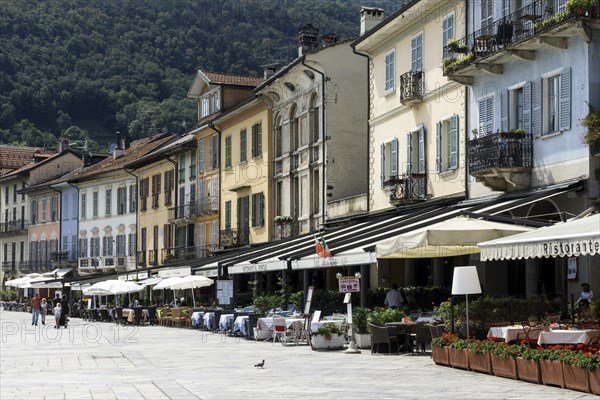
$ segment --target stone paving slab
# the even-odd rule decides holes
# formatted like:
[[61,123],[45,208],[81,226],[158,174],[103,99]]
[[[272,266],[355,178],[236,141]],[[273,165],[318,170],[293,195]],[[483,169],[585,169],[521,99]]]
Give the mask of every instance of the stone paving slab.
[[[124,327],[109,323],[89,323],[74,318],[67,329],[55,330],[51,325],[32,327],[29,314],[16,312],[0,311],[0,399],[151,399],[316,399],[566,399],[595,399],[599,397],[584,393],[507,379],[468,371],[436,366],[428,355],[371,355],[369,350],[363,350],[361,354],[345,354],[341,351],[313,351],[306,345],[283,346],[279,343],[247,341],[239,338],[187,329],[155,326]],[[267,360],[263,369],[252,366],[263,359]]]

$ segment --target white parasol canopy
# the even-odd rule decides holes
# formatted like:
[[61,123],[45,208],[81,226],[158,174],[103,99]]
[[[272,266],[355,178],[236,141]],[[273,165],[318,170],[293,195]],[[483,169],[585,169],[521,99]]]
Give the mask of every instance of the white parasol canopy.
[[172,289],[171,285],[178,283],[182,280],[182,277],[172,277],[164,279],[155,285],[153,289],[153,290]]
[[171,284],[170,289],[192,289],[192,295],[193,303],[195,306],[195,297],[193,289],[203,287],[211,286],[215,282],[211,279],[203,276],[197,275],[192,275],[180,278],[180,281],[175,283]]

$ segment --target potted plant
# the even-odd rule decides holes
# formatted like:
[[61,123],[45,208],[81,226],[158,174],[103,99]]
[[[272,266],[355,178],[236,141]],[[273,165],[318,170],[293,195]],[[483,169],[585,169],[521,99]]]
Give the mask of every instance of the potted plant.
[[581,16],[586,16],[592,18],[596,17],[597,13],[598,4],[598,0],[568,0],[566,3],[567,10],[576,15]]
[[565,386],[563,374],[562,362],[561,361],[563,356],[564,350],[563,346],[558,345],[556,346],[549,346],[540,350],[540,367],[542,383],[546,385],[555,385],[564,388]]
[[274,217],[274,223],[278,225],[281,225],[292,222],[292,217],[290,216],[284,216],[278,215]]
[[460,338],[455,334],[447,334],[450,335],[450,342],[448,346],[449,356],[449,360],[452,367],[457,368],[465,369],[469,370],[469,352],[468,348],[469,340]]
[[336,349],[343,348],[345,341],[345,330],[339,325],[333,322],[329,322],[322,325],[315,331],[311,333],[311,346],[313,350],[322,349]]
[[516,358],[517,368],[517,372],[519,379],[524,381],[538,384],[541,383],[541,378],[540,365],[539,361],[541,357],[541,354],[539,350],[530,348],[526,340],[521,343],[521,350]]
[[478,137],[478,130],[477,128],[473,128],[471,132],[472,133],[472,137],[473,139],[477,139]]
[[495,341],[486,339],[484,340],[472,340],[468,343],[469,357],[469,368],[474,371],[492,374],[492,368],[490,356],[491,353],[497,345]]
[[369,308],[358,307],[353,309],[352,316],[352,326],[353,334],[356,344],[358,348],[371,348],[371,337],[369,333],[368,326],[368,319],[371,312]]
[[521,349],[519,345],[510,345],[507,343],[496,343],[494,347],[492,348],[490,356],[494,375],[514,379],[518,379],[516,359]]
[[449,333],[444,332],[442,335],[434,338],[433,337],[431,343],[432,353],[432,357],[435,364],[439,365],[443,365],[450,366],[449,355],[449,349],[448,347],[452,340],[455,336]]
[[590,370],[598,369],[600,361],[597,354],[583,350],[583,345],[580,344],[572,351],[565,352],[562,359],[563,367],[563,371],[565,386],[569,389],[587,392],[590,392]]
[[459,42],[455,39],[449,39],[446,44],[446,48],[448,52],[457,53],[463,53],[463,54],[467,52],[467,47],[463,45],[463,46],[459,45]]
[[582,142],[590,147],[592,155],[600,154],[600,111],[594,111],[592,107],[588,103],[589,110],[588,115],[580,120],[580,125],[587,129],[582,138]]

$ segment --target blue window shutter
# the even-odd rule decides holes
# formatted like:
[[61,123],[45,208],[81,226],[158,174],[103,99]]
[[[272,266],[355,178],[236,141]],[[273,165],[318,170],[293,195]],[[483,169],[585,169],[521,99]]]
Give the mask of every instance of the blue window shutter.
[[503,91],[500,96],[501,98],[501,131],[504,132],[508,132],[509,130],[509,118],[508,97],[508,93],[507,91]]
[[449,158],[449,169],[453,170],[458,168],[458,115],[453,115],[450,120],[450,124],[449,141],[450,145]]
[[485,136],[486,134],[486,99],[479,101],[478,105],[479,111],[478,125],[479,135],[481,136]]
[[381,152],[380,156],[381,172],[380,176],[381,180],[381,187],[385,186],[384,185],[385,177],[385,144],[381,144],[380,146]]
[[531,117],[532,133],[534,136],[538,136],[542,135],[542,80],[540,79],[532,83],[532,112]]
[[259,220],[258,222],[259,226],[263,226],[264,224],[264,195],[261,191],[261,193],[259,193]]
[[238,230],[241,229],[241,216],[242,212],[241,205],[241,198],[238,197],[237,200],[237,222],[237,228]]
[[252,225],[253,227],[257,226],[257,212],[256,214],[257,207],[256,194],[253,194],[251,197],[251,201],[252,219]]
[[413,135],[411,131],[407,136],[407,164],[406,172],[409,176],[410,175],[412,171],[412,137]]
[[570,130],[571,110],[571,69],[570,67],[563,70],[560,75],[560,119],[559,121],[561,130]]
[[395,139],[391,142],[391,153],[390,157],[391,157],[390,163],[391,167],[390,166],[391,173],[390,171],[390,176],[394,177],[398,177],[398,141],[399,140]]
[[488,97],[485,102],[486,103],[485,108],[486,106],[486,126],[485,133],[488,134],[494,133],[494,97]]
[[523,87],[523,126],[525,131],[529,134],[531,134],[531,105],[531,82],[527,82]]
[[418,152],[419,156],[419,160],[418,171],[420,174],[424,174],[426,171],[425,148],[425,134],[424,129],[422,126],[419,130],[418,134],[419,146]]
[[442,135],[441,137],[442,123],[437,121],[436,126],[436,170],[439,174],[442,170]]

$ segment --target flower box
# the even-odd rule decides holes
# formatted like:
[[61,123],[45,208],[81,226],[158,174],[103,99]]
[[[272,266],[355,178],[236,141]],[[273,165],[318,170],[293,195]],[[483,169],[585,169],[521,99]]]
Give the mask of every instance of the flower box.
[[540,367],[542,383],[546,385],[554,385],[559,386],[563,388],[565,387],[563,373],[563,365],[560,361],[552,360],[540,360]]
[[581,368],[581,367],[574,365],[563,364],[563,373],[564,381],[566,388],[579,391],[586,392],[590,392],[590,381],[589,370]]
[[600,395],[600,369],[594,369],[596,370],[589,371],[590,389],[591,392],[595,394]]
[[325,335],[317,334],[316,336],[315,334],[311,335],[311,346],[313,350],[326,349],[340,349],[344,347],[345,343],[345,339],[344,334],[338,334],[332,333],[328,339]]
[[455,368],[465,369],[468,370],[469,368],[469,350],[465,349],[458,350],[451,347],[448,348],[450,365]]
[[370,349],[371,347],[371,335],[369,334],[362,334],[354,333],[354,337],[356,344],[357,347],[363,349]]
[[518,379],[518,372],[517,367],[516,360],[511,357],[502,357],[491,355],[492,368],[494,375],[507,378],[514,379]]
[[517,357],[516,361],[517,365],[518,379],[528,382],[540,384],[541,382],[540,364],[538,361],[530,360],[525,359],[521,357]]
[[432,357],[435,364],[440,365],[450,366],[449,355],[448,347],[446,346],[441,347],[439,346],[432,346]]
[[490,358],[490,354],[485,354],[475,353],[469,350],[469,367],[472,371],[481,372],[489,374],[493,372]]

